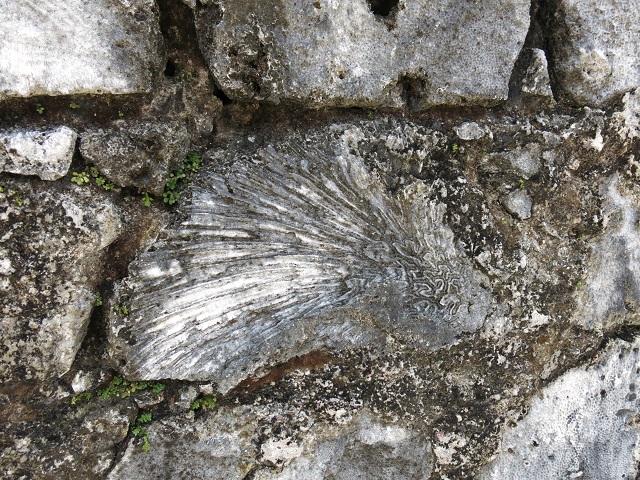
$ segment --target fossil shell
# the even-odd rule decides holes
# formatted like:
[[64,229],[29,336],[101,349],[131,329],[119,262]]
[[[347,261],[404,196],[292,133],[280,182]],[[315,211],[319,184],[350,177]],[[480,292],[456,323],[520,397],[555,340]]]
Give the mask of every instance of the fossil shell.
[[236,159],[227,169],[203,171],[192,187],[190,204],[184,208],[182,220],[166,230],[158,242],[131,265],[129,278],[118,288],[119,303],[128,304],[129,316],[111,315],[111,354],[122,361],[124,372],[132,378],[173,378],[216,381],[223,392],[259,369],[320,348],[383,345],[388,334],[422,348],[437,348],[454,343],[458,334],[475,331],[486,317],[491,295],[480,286],[481,276],[473,270],[455,245],[452,232],[442,222],[444,206],[427,199],[428,187],[418,180],[392,195],[359,157],[349,153],[344,134],[337,140],[295,140],[257,150],[249,159]]

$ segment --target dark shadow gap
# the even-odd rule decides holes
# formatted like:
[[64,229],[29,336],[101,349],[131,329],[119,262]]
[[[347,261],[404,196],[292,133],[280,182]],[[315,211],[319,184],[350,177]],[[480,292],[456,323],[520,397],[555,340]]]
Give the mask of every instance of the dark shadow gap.
[[374,14],[383,17],[389,17],[399,4],[399,0],[368,0],[369,7]]

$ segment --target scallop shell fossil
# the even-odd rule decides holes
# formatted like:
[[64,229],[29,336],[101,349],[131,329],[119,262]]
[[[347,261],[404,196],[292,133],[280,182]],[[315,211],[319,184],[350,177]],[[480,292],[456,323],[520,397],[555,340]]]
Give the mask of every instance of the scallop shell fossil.
[[441,222],[445,207],[427,199],[428,186],[417,180],[396,194],[389,194],[378,177],[367,168],[362,158],[349,153],[344,134],[340,139],[323,142],[294,141],[256,151],[250,159],[238,159],[224,171],[203,171],[191,189],[191,203],[184,207],[182,220],[165,231],[158,242],[131,265],[129,276],[117,289],[118,302],[128,304],[129,316],[112,314],[110,321],[110,350],[128,376],[140,379],[165,378],[215,381],[223,393],[259,370],[313,350],[383,345],[388,335],[403,339],[419,348],[437,348],[454,343],[459,333],[476,331],[485,319],[491,302],[490,294],[481,285],[481,275],[473,270],[454,242],[452,231]]

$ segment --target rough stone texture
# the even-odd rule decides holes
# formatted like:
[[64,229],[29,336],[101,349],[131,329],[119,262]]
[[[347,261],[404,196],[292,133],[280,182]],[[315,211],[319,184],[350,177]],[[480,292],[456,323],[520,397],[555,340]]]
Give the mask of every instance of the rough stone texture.
[[522,220],[530,218],[533,204],[530,196],[524,190],[517,190],[508,194],[503,200],[503,202],[508,211],[518,218]]
[[[156,245],[131,266],[129,279],[120,286],[115,304],[126,303],[131,315],[112,314],[110,331],[112,356],[125,360],[125,373],[134,378],[171,378],[217,381],[223,393],[257,370],[318,349],[384,344],[384,335],[391,334],[423,348],[438,348],[453,344],[460,335],[478,330],[487,318],[492,296],[481,286],[484,277],[472,268],[454,243],[452,232],[442,222],[444,206],[428,200],[429,186],[416,181],[390,195],[376,175],[368,170],[362,157],[350,153],[353,144],[377,139],[382,135],[346,125],[333,127],[314,136],[281,139],[276,146],[259,149],[248,161],[238,158],[230,170],[205,172],[197,182],[183,221],[168,230]],[[422,143],[422,155],[426,157],[434,139],[410,125],[395,141]]]
[[[554,103],[549,94],[544,47],[555,96],[562,101],[561,52],[575,47],[575,39],[596,24],[621,38],[638,36],[634,16],[595,15],[589,2],[533,2],[525,50],[520,51],[530,8],[522,2],[432,1],[340,0],[249,2],[245,0],[69,2],[31,0],[10,5],[0,0],[0,19],[26,10],[50,17],[40,22],[66,53],[74,83],[92,79],[71,70],[78,58],[99,70],[114,52],[152,49],[159,22],[167,53],[151,70],[166,69],[147,95],[119,95],[47,96],[0,99],[0,132],[47,132],[62,124],[93,137],[103,170],[129,188],[101,189],[96,176],[77,186],[68,177],[47,183],[31,175],[0,174],[0,477],[13,479],[144,478],[408,478],[439,480],[490,478],[632,478],[638,476],[637,385],[639,334],[640,94],[625,88],[610,96],[607,110]],[[156,200],[147,208],[135,189],[159,192],[170,169],[181,161],[187,147],[202,154],[203,166],[181,195],[178,208]],[[33,43],[23,30],[0,33],[2,51]],[[150,69],[130,54],[124,84],[151,85],[135,76]],[[93,171],[88,149],[74,159],[74,172]],[[624,11],[637,3],[602,0],[596,8]],[[37,69],[19,78],[26,85],[41,72],[26,60],[10,66]],[[620,69],[595,94],[617,91]],[[75,14],[91,10],[101,15],[99,27]],[[517,195],[534,207],[510,208],[505,199]],[[146,4],[152,17],[120,15]],[[104,31],[117,31],[122,47],[113,47]],[[636,69],[637,52],[631,50],[624,68]],[[505,98],[508,78],[509,99],[502,107],[481,108]],[[99,44],[102,54],[88,55],[83,46]],[[588,36],[587,41],[615,43],[613,37]],[[70,78],[58,66],[48,79]],[[94,307],[94,291],[104,294],[104,305]],[[98,41],[82,44],[88,27]],[[365,108],[310,108],[351,104]],[[581,25],[561,21],[582,16]],[[418,113],[408,110],[443,104]]]
[[3,191],[0,195],[0,312],[2,317],[0,367],[0,377],[5,381],[16,380],[45,379],[64,374],[70,367],[86,331],[94,301],[95,269],[100,253],[120,234],[120,219],[111,201],[102,194],[60,187],[48,191],[42,186],[34,188],[27,183],[16,180],[3,184]]
[[181,165],[189,149],[189,136],[185,127],[180,122],[136,122],[118,121],[111,129],[88,130],[81,135],[80,152],[85,159],[95,164],[106,177],[118,186],[134,186],[155,195],[162,195],[167,180],[171,172]]
[[228,97],[244,100],[258,99],[274,103],[297,103],[307,106],[348,106],[424,108],[435,105],[493,105],[507,98],[509,77],[529,27],[529,1],[513,0],[501,2],[469,2],[465,0],[415,1],[402,0],[388,12],[378,10],[380,2],[328,0],[302,3],[291,0],[274,0],[262,2],[226,0],[208,4],[198,15],[200,42],[214,77]]
[[597,0],[561,0],[558,4],[550,25],[553,71],[561,91],[573,103],[583,105],[601,106],[629,91],[633,90],[640,85],[640,54],[637,46],[640,42],[640,3],[636,0],[613,0],[605,2]]
[[[568,114],[563,109],[529,116],[497,116],[496,110],[407,119],[355,113],[356,120],[318,122],[318,111],[296,124],[298,131],[268,132],[265,126],[251,126],[204,155],[204,165],[167,232],[133,263],[129,276],[94,317],[93,327],[69,372],[57,381],[57,398],[93,391],[89,405],[105,402],[94,393],[111,379],[97,372],[110,348],[117,372],[135,376],[136,349],[149,339],[150,363],[166,369],[153,374],[163,378],[172,369],[161,349],[172,343],[194,357],[179,366],[201,368],[216,363],[231,374],[206,375],[208,392],[215,388],[230,426],[252,424],[244,437],[229,440],[249,448],[223,458],[212,456],[206,438],[215,438],[217,411],[189,411],[205,386],[167,379],[164,398],[143,391],[131,396],[135,405],[155,418],[149,427],[151,455],[144,455],[130,425],[126,460],[113,470],[124,478],[159,474],[163,468],[199,472],[226,464],[229,477],[294,475],[302,469],[312,476],[323,464],[322,452],[340,453],[341,446],[363,435],[352,421],[366,405],[372,414],[371,431],[380,425],[407,432],[413,445],[427,444],[429,478],[477,478],[478,469],[497,453],[500,428],[519,418],[524,408],[549,380],[598,353],[605,335],[634,336],[632,308],[621,322],[589,329],[575,318],[593,268],[591,250],[617,230],[619,210],[599,186],[617,175],[617,191],[635,205],[638,192],[633,156],[635,140],[621,134],[628,117],[624,111],[612,116],[586,108]],[[309,305],[322,306],[318,299],[334,304],[314,317],[303,310],[297,324],[287,319],[260,339],[274,316],[288,313],[277,301],[292,301],[289,313],[305,307],[296,301],[308,292],[270,298],[256,294],[279,278],[273,273],[251,276],[265,266],[284,265],[288,252],[299,252],[321,233],[326,238],[295,259],[297,272],[336,272],[347,280],[336,302],[332,283],[311,283]],[[448,278],[462,278],[458,298],[475,288],[491,300],[475,330],[438,307],[420,311],[419,306],[436,304],[425,287],[425,303],[416,302],[415,287],[439,276],[434,259],[456,260]],[[188,313],[189,301],[203,297],[201,312],[246,308],[233,326],[256,325],[254,337],[241,330],[239,343],[228,345],[231,362],[206,359],[218,347],[216,325],[197,331],[198,316],[174,315],[175,322],[163,322],[162,310]],[[46,395],[39,404],[12,390],[25,384],[11,381],[3,411],[20,420],[41,408],[49,422],[45,435],[66,419]],[[347,456],[330,466],[352,477],[384,457],[378,448],[346,447]],[[536,207],[527,221],[517,221],[499,200],[518,190],[527,191]],[[317,329],[348,323],[365,332],[349,344],[336,335],[316,335]],[[102,462],[100,452],[70,450],[68,464]],[[49,442],[46,448],[23,447],[27,458],[60,459]],[[5,443],[13,445],[33,423],[12,422]],[[473,121],[485,135],[461,141],[460,126]],[[366,241],[354,241],[338,225],[360,228]],[[110,317],[110,346],[99,333],[104,317]],[[450,339],[447,348],[434,349],[424,338]],[[38,462],[32,467],[23,466],[24,478],[39,478]],[[137,327],[133,321],[145,314],[161,322]],[[236,345],[251,345],[261,357],[245,357]],[[248,287],[222,297],[217,285]],[[203,349],[188,341],[190,336],[213,340]],[[310,258],[322,257],[321,270],[307,270]],[[170,456],[173,449],[186,458],[197,458],[187,465]],[[142,273],[160,280],[165,284],[142,284]],[[29,184],[40,181],[6,175],[8,180]],[[128,306],[127,318],[112,311],[114,306]],[[207,436],[194,433],[206,422],[211,422]],[[113,259],[130,244],[118,240]],[[317,350],[315,346],[341,343],[341,348]],[[193,443],[206,445],[197,454],[187,450]],[[368,267],[361,276],[351,274],[360,264]],[[253,315],[266,305],[271,317]],[[165,328],[185,327],[186,337]],[[281,230],[297,225],[305,213],[304,228]],[[347,257],[335,247],[354,247]],[[154,216],[135,200],[147,220]],[[394,253],[418,246],[407,257]],[[175,271],[177,257],[183,272]]]
[[75,131],[65,126],[61,126],[52,130],[44,131],[0,132],[0,171],[24,175],[36,175],[45,180],[56,180],[67,174],[75,149],[77,135]]
[[255,412],[245,406],[236,409],[222,408],[213,415],[194,422],[178,418],[153,423],[149,428],[149,440],[152,445],[152,453],[142,452],[139,440],[131,440],[123,457],[107,478],[111,480],[126,480],[140,478],[151,479],[189,479],[222,478],[234,480],[243,480],[256,462],[257,453],[252,442],[257,435]]
[[521,91],[524,96],[553,98],[553,94],[551,89],[548,68],[548,63],[544,51],[536,48],[528,49],[526,53],[528,59],[528,65],[521,86]]
[[0,98],[42,95],[57,95],[91,93],[133,93],[150,91],[154,80],[163,65],[162,40],[159,29],[157,8],[153,0],[87,0],[21,1],[3,0],[0,4],[0,22],[3,26],[0,32]]
[[455,128],[455,132],[461,140],[476,140],[483,137],[487,133],[475,122],[464,122],[459,126]]
[[526,417],[515,426],[506,429],[501,444],[500,453],[479,478],[486,479],[498,479],[511,478],[516,471],[518,479],[559,479],[563,478],[614,479],[637,478],[638,469],[637,460],[640,453],[640,431],[638,427],[639,407],[637,393],[640,376],[640,339],[630,343],[618,340],[609,345],[596,364],[570,371],[542,391],[541,396],[534,399]]
[[[0,436],[0,467],[3,478],[19,480],[46,479],[102,478],[114,465],[116,445],[126,438],[129,428],[129,424],[135,416],[135,410],[129,402],[123,402],[113,405],[95,403],[75,409],[68,410],[68,399],[64,399],[62,407],[57,401],[58,413],[54,421],[38,418],[38,411],[16,412],[17,419],[5,418]],[[4,404],[4,395],[0,395],[0,398]]]
[[109,480],[140,478],[159,479],[168,478],[228,478],[242,480],[251,471],[256,479],[322,479],[328,477],[338,479],[405,479],[428,478],[432,468],[432,456],[429,443],[419,432],[383,419],[366,408],[337,422],[322,422],[311,424],[296,437],[272,434],[258,447],[259,438],[264,437],[264,420],[269,417],[268,409],[242,407],[223,407],[212,414],[193,420],[177,417],[152,423],[149,428],[149,441],[152,446],[152,455],[141,451],[140,441],[135,439],[130,442],[122,459],[108,477]]
[[632,93],[625,94],[622,101],[623,106],[622,110],[613,114],[613,123],[619,134],[625,141],[631,141],[640,137],[640,90],[637,90]]
[[638,213],[640,209],[637,198],[629,191],[619,185],[619,177],[615,176],[604,181],[601,187],[601,193],[605,199],[602,221],[606,229],[605,234],[594,243],[590,265],[585,277],[580,307],[574,319],[588,328],[609,328],[622,324],[640,325],[640,230],[638,226]]
[[256,480],[270,480],[323,479],[328,477],[338,480],[394,479],[403,480],[429,478],[432,468],[430,447],[427,441],[418,433],[408,428],[383,422],[365,410],[343,425],[325,425],[314,428],[304,436],[300,445],[291,440],[274,441],[262,445],[263,459],[276,463],[281,459],[286,461],[286,466],[279,472],[260,472],[255,476]]
[[482,161],[491,164],[491,169],[507,169],[512,171],[518,175],[521,179],[526,180],[539,172],[542,162],[543,147],[538,143],[534,142],[519,146],[512,150],[506,152],[492,153]]

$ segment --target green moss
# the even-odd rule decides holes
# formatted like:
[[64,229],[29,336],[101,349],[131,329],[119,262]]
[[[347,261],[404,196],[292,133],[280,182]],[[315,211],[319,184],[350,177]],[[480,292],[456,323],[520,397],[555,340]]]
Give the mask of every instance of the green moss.
[[158,385],[163,385],[158,383],[154,384],[144,381],[128,381],[120,376],[116,376],[112,380],[107,388],[98,390],[97,395],[103,399],[107,399],[113,396],[116,396],[120,398],[127,398],[139,391],[150,389],[156,393],[158,393],[164,390],[164,384],[158,392]]

